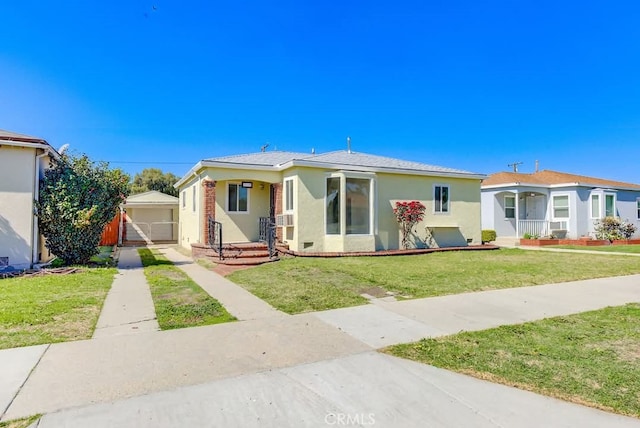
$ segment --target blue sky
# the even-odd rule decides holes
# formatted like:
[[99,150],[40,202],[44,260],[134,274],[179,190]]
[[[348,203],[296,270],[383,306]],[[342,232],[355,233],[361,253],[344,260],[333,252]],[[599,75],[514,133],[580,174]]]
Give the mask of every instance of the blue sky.
[[268,141],[270,149],[321,152],[346,149],[346,136],[351,136],[353,150],[485,173],[507,170],[509,162],[524,162],[519,170],[530,173],[537,158],[542,168],[640,183],[640,2],[626,1],[390,1],[272,1],[112,0],[107,2],[22,0],[1,2],[0,14],[0,128],[46,138],[55,147],[70,143],[71,149],[134,174],[151,165],[181,175],[200,159],[256,151]]

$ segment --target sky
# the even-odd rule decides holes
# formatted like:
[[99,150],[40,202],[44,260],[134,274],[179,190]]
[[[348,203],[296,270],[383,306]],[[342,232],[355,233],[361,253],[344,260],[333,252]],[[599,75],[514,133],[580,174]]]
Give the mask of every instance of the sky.
[[21,0],[0,2],[0,128],[43,138],[56,148],[68,143],[72,153],[83,153],[133,174],[153,166],[181,176],[201,159],[259,151],[267,143],[268,149],[316,153],[346,149],[346,137],[350,135],[352,150],[488,174],[511,169],[508,165],[520,161],[519,172],[532,172],[538,159],[541,168],[636,183],[640,182],[640,1],[579,1],[513,0],[331,1],[155,0],[67,1]]

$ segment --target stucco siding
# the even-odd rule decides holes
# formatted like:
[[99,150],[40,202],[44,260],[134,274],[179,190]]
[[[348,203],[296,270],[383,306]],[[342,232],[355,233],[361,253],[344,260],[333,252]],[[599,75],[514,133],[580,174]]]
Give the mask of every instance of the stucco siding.
[[223,224],[223,243],[253,242],[258,241],[259,235],[259,217],[269,217],[269,206],[270,198],[268,185],[261,186],[259,182],[255,182],[252,188],[248,189],[248,212],[230,212],[228,209],[228,183],[241,184],[242,181],[249,181],[247,180],[233,180],[231,181],[217,181],[216,186],[216,220]]
[[0,151],[0,257],[8,257],[10,265],[19,268],[30,268],[32,258],[34,206],[35,157],[36,149],[2,146]]
[[311,251],[315,252],[332,251],[339,251],[330,248],[341,248],[339,243],[334,243],[335,239],[325,240],[325,183],[328,172],[319,169],[305,168],[293,168],[285,172],[285,178],[294,177],[294,225],[291,239],[287,240],[291,249],[298,251]]
[[[183,248],[191,249],[191,244],[196,243],[200,243],[200,213],[202,209],[202,201],[201,197],[202,189],[201,181],[200,177],[194,177],[179,188],[180,192],[179,197],[179,227],[178,229],[179,243]],[[195,189],[195,210],[194,207],[194,187]]]

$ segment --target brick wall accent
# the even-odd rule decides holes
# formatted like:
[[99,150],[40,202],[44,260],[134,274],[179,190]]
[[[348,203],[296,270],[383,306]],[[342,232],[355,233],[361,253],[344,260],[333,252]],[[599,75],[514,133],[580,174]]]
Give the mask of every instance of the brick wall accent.
[[210,179],[206,179],[202,181],[203,191],[204,189],[203,202],[204,206],[202,219],[203,223],[203,235],[201,238],[201,244],[207,244],[209,230],[208,219],[210,215],[215,219],[216,191],[216,182]]
[[[283,187],[282,183],[275,183],[271,185],[273,189],[273,194],[275,207],[274,211],[276,216],[283,213],[282,196]],[[278,243],[283,241],[283,227],[276,227],[276,239]]]

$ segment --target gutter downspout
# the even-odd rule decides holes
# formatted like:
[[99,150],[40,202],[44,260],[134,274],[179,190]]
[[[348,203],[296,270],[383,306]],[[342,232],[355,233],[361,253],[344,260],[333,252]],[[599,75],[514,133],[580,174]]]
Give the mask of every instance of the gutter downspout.
[[39,262],[39,250],[40,238],[38,224],[38,218],[36,214],[36,208],[35,204],[39,199],[39,191],[40,169],[40,160],[45,156],[49,156],[49,151],[45,150],[41,155],[36,155],[35,159],[34,186],[34,201],[33,212],[32,241],[32,260],[31,267]]

